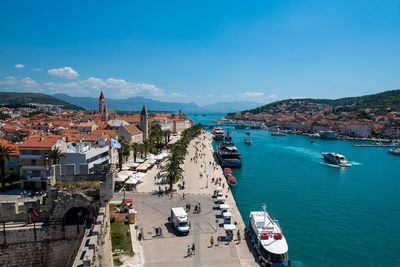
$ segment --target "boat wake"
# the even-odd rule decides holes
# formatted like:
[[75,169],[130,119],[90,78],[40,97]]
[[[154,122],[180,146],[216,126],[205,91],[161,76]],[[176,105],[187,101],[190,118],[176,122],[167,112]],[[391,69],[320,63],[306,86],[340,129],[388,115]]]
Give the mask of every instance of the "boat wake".
[[332,167],[339,168],[343,168],[343,167],[333,164],[328,163],[324,161],[321,161],[320,164],[325,165]]
[[362,163],[353,161],[350,162],[351,166],[358,166],[362,165]]
[[298,147],[288,146],[283,148],[288,149],[296,152],[299,153],[305,154],[311,156],[315,158],[321,158],[321,154],[319,152],[312,150],[300,147]]

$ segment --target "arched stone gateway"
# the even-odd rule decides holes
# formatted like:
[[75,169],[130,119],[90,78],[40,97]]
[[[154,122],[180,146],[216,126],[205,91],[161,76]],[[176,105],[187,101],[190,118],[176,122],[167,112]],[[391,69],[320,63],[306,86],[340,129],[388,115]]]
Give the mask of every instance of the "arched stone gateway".
[[63,221],[64,225],[81,225],[85,223],[89,223],[89,222],[93,217],[93,212],[91,211],[87,208],[82,206],[77,206],[79,207],[73,207],[68,210],[67,211],[63,217]]

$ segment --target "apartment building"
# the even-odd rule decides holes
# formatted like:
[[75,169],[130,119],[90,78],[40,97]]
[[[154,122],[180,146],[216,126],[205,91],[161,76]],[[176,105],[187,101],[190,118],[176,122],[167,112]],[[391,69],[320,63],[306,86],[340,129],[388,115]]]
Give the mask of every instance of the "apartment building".
[[20,172],[21,188],[25,188],[35,190],[46,189],[47,179],[48,166],[50,163],[45,161],[44,156],[46,152],[50,150],[55,148],[59,148],[62,152],[66,151],[67,146],[65,142],[58,136],[35,136],[28,139],[22,143],[19,147],[20,157],[19,155],[20,163]]

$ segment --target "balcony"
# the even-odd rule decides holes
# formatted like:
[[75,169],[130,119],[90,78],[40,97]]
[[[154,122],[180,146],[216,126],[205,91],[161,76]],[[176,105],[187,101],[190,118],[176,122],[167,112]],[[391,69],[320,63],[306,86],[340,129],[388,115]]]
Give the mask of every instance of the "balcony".
[[21,171],[28,170],[33,170],[46,171],[46,166],[36,165],[25,165],[21,166]]
[[21,160],[24,159],[29,159],[27,160],[33,159],[38,160],[42,159],[42,155],[36,155],[26,154],[22,154],[19,156]]

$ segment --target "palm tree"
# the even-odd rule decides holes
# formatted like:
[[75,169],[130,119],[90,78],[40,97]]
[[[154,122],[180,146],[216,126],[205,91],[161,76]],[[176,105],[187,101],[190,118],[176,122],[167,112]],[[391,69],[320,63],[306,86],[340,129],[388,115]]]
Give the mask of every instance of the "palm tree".
[[9,156],[11,155],[14,150],[13,148],[6,146],[7,145],[0,144],[0,166],[1,176],[2,186],[2,190],[5,190],[5,184],[6,180],[5,173],[5,161],[6,159],[9,160]]
[[139,147],[140,144],[136,143],[134,143],[131,145],[131,149],[133,152],[134,162],[136,162],[137,156],[138,153],[140,148]]
[[58,148],[53,148],[50,150],[46,151],[46,152],[42,157],[43,159],[51,161],[52,165],[58,164],[60,162],[61,158],[65,158],[62,151]]
[[168,162],[167,163],[162,170],[167,172],[167,179],[169,179],[169,189],[172,197],[173,191],[173,184],[180,179],[183,178],[183,174],[184,170],[179,166],[182,162],[177,154],[172,154],[167,158]]

